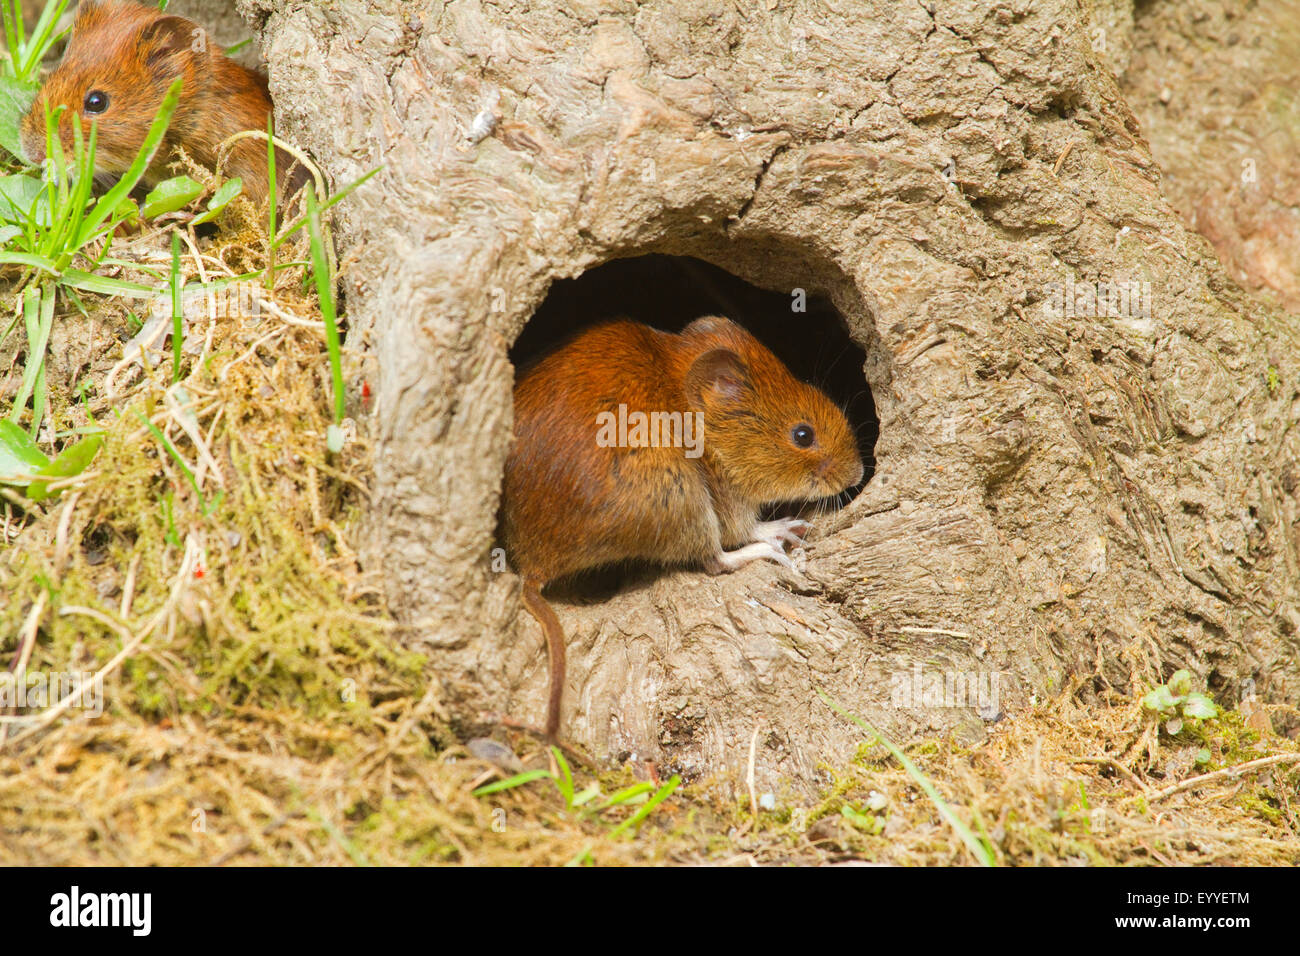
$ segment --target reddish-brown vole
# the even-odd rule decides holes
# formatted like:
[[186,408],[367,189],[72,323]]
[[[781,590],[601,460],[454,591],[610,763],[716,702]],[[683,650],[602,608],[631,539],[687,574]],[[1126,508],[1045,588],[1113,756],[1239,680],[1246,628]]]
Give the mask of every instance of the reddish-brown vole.
[[[178,146],[204,167],[215,168],[219,144],[244,129],[264,131],[272,108],[266,78],[224,56],[204,29],[192,21],[126,0],[80,0],[65,56],[44,84],[21,125],[22,145],[29,161],[37,164],[46,157],[45,104],[67,107],[59,129],[62,148],[70,157],[73,146],[72,122],[79,122],[88,142],[92,121],[98,124],[95,170],[97,177],[115,178],[126,171],[136,156],[170,85],[177,77],[184,79],[179,101],[164,140],[144,178],[150,186],[172,174],[168,167]],[[257,204],[269,194],[266,140],[250,137],[231,146],[222,165],[225,176],[242,178],[244,193]],[[281,151],[277,156],[277,178],[284,182],[291,158]]]
[[[502,524],[507,556],[524,581],[524,603],[543,627],[550,652],[551,680],[546,732],[553,737],[558,729],[564,674],[564,637],[557,618],[540,593],[541,586],[576,572],[629,560],[646,560],[665,565],[701,565],[712,573],[731,571],[759,558],[790,564],[784,546],[798,541],[809,525],[794,519],[760,522],[760,510],[767,505],[832,497],[861,481],[863,466],[854,434],[841,410],[821,391],[796,379],[778,358],[742,327],[725,318],[706,316],[674,335],[626,320],[591,327],[519,375],[514,392],[515,438],[505,469]],[[658,417],[660,445],[647,444],[655,430],[635,431],[636,413]],[[680,442],[664,441],[663,425],[681,421]]]

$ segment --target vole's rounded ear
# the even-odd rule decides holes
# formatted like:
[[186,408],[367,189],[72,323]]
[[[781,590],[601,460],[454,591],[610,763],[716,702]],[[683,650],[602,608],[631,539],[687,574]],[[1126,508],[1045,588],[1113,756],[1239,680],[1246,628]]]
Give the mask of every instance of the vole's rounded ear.
[[158,64],[170,57],[189,52],[202,52],[206,50],[207,38],[203,29],[191,21],[178,16],[163,16],[145,26],[141,31],[140,40],[148,60],[152,64]]
[[686,374],[685,389],[688,400],[693,405],[709,404],[736,405],[752,394],[752,384],[747,366],[736,353],[726,349],[715,349],[701,355],[692,365]]

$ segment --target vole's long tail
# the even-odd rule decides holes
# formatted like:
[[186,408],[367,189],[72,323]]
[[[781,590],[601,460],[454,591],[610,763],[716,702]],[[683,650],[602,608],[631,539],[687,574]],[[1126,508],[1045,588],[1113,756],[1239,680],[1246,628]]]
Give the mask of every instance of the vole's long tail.
[[549,653],[550,686],[545,730],[548,737],[554,740],[558,732],[560,721],[561,700],[565,681],[565,637],[560,623],[549,603],[541,596],[540,589],[543,582],[535,578],[525,577],[523,584],[522,597],[529,612],[537,621],[544,632]]

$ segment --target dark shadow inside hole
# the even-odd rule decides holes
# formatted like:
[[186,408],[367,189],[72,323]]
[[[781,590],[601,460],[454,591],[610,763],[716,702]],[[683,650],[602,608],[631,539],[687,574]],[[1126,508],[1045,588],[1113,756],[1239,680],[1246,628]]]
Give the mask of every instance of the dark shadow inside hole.
[[[516,370],[524,368],[588,326],[612,319],[628,318],[668,332],[677,332],[701,315],[723,315],[745,326],[788,366],[795,376],[822,389],[843,410],[855,432],[865,469],[863,481],[849,490],[842,503],[853,499],[873,476],[878,425],[874,401],[863,374],[865,354],[849,337],[844,320],[826,297],[808,293],[802,312],[793,311],[794,294],[764,290],[704,261],[690,257],[654,254],[610,261],[575,278],[556,281],[509,353]],[[652,579],[654,570],[580,575],[578,591],[586,598],[599,598],[605,590]]]

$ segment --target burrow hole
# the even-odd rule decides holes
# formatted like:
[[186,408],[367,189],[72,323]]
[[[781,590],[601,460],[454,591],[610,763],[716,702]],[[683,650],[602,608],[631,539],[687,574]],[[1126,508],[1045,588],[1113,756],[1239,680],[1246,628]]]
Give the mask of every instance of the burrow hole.
[[[617,318],[628,318],[668,332],[676,332],[703,315],[723,315],[744,326],[784,362],[795,376],[822,389],[844,412],[855,433],[865,469],[863,480],[840,498],[841,503],[851,501],[872,478],[875,462],[874,453],[879,427],[874,401],[863,374],[865,353],[850,337],[844,320],[828,299],[809,290],[802,304],[806,311],[793,311],[793,294],[764,290],[702,260],[693,257],[652,254],[609,261],[573,279],[556,280],[508,354],[516,370],[523,370],[586,327]],[[586,574],[563,588],[590,599],[629,583],[629,577],[652,578],[655,568],[624,568]],[[793,513],[790,508],[776,507],[774,513]]]

